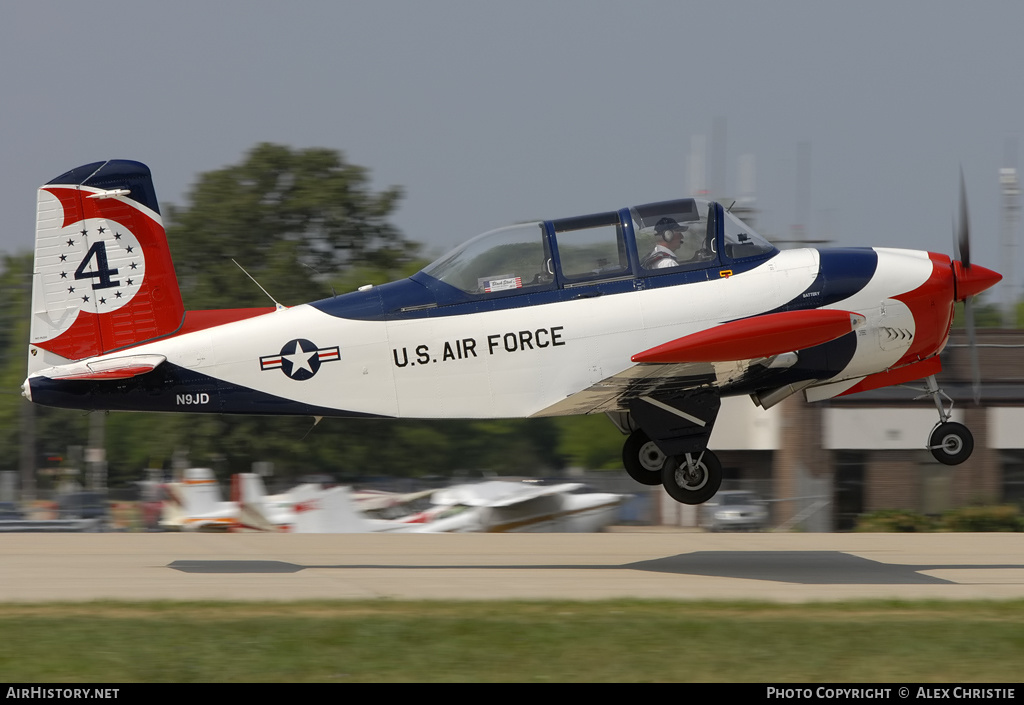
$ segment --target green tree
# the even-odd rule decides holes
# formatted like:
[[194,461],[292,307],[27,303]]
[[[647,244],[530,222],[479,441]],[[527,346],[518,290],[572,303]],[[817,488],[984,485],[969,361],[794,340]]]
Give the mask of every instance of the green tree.
[[586,416],[564,417],[557,419],[559,452],[570,465],[591,469],[622,469],[622,447],[626,437],[622,435],[604,414]]
[[[163,205],[168,238],[187,310],[269,306],[266,296],[230,261],[235,259],[284,305],[296,304],[411,275],[423,265],[419,245],[409,241],[388,221],[402,194],[399,188],[371,191],[367,169],[347,163],[339,152],[323,149],[294,150],[280,145],[262,144],[252,149],[239,164],[200,175],[185,206]],[[203,415],[205,414],[104,414],[109,486],[118,488],[140,478],[144,467],[168,468],[175,457],[187,456],[191,464],[211,467],[225,480],[230,473],[249,471],[254,461],[270,461],[284,483],[309,473],[328,473],[348,479],[372,475],[411,476],[491,473],[548,475],[571,458],[574,464],[607,464],[611,450],[586,456],[587,431],[583,429],[569,445],[560,442],[561,427],[555,419],[498,420],[429,420],[325,419],[315,427],[312,418]],[[0,290],[8,303],[0,333],[0,450],[0,469],[18,469],[21,418],[27,404],[18,389],[25,376],[32,255],[0,260]],[[34,406],[37,452],[62,455],[66,466],[76,462],[67,448],[85,446],[89,437],[90,413]],[[613,438],[618,453],[619,436],[604,418],[586,427],[600,426],[602,435]]]
[[29,305],[32,265],[32,255],[4,256],[0,262],[0,292],[4,305],[0,318],[0,408],[0,470],[17,470],[19,462],[23,403],[20,386],[25,379],[26,365],[25,357],[28,339]]
[[[271,302],[232,262],[233,258],[281,304],[290,305],[320,299],[364,283],[379,283],[411,274],[417,267],[419,246],[406,240],[388,220],[403,194],[398,186],[373,193],[367,169],[347,163],[339,152],[326,149],[295,150],[281,145],[259,144],[240,163],[200,175],[190,194],[188,206],[166,208],[168,238],[186,309],[264,307]],[[312,419],[294,418],[186,415],[167,425],[175,437],[173,444],[163,444],[156,455],[162,458],[175,451],[186,450],[193,464],[209,465],[223,475],[249,470],[253,461],[273,461],[277,474],[296,475],[314,472],[344,472],[363,457],[380,457],[368,447],[392,447],[374,425],[361,424],[362,432],[348,430],[361,422],[332,420],[314,429]],[[357,271],[363,280],[352,279]]]
[[[1002,314],[998,304],[987,302],[983,294],[972,301],[973,312],[976,328],[997,328],[1002,326]],[[966,327],[966,316],[964,308],[964,302],[957,302],[955,306],[953,328],[962,329]]]
[[[84,445],[88,431],[88,416],[80,411],[31,406],[22,396],[21,384],[25,381],[30,319],[30,293],[33,259],[31,252],[0,257],[0,295],[5,305],[0,318],[0,471],[19,471],[23,446],[26,442],[37,469],[46,466],[45,455],[67,456],[67,447]],[[33,418],[33,431],[28,439],[24,437],[27,418],[30,414]]]
[[187,309],[252,307],[268,305],[265,295],[230,261],[235,258],[281,304],[292,305],[331,295],[330,279],[348,268],[361,267],[389,273],[401,271],[417,257],[418,246],[406,240],[388,220],[403,194],[398,186],[376,193],[370,190],[367,169],[347,163],[339,152],[326,149],[293,150],[285,146],[263,143],[252,149],[241,163],[201,175],[192,190],[188,207],[166,207],[168,238]]

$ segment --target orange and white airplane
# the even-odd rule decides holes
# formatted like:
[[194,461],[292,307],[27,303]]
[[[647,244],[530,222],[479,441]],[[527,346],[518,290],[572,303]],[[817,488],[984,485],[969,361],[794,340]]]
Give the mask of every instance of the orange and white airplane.
[[75,168],[39,188],[31,330],[24,396],[43,405],[87,409],[357,417],[500,418],[604,413],[627,435],[622,458],[627,472],[641,484],[660,485],[679,502],[698,504],[712,497],[721,485],[721,464],[707,446],[723,397],[743,395],[765,409],[798,392],[810,402],[925,378],[939,421],[922,443],[943,463],[961,463],[974,446],[969,430],[953,421],[936,380],[957,302],[970,299],[999,281],[1001,275],[970,262],[966,206],[962,181],[958,260],[936,253],[889,248],[777,249],[718,202],[690,198],[650,203],[576,217],[521,223],[479,235],[407,279],[297,306],[205,311],[184,311],[149,169],[136,161],[110,160]]
[[212,471],[205,468],[192,468],[184,471],[180,480],[163,485],[165,496],[159,528],[172,531],[222,532],[259,531],[289,533],[354,533],[388,531],[409,532],[419,527],[405,522],[380,520],[365,516],[351,499],[348,487],[323,488],[315,484],[302,484],[283,494],[267,495],[261,478],[255,473],[236,474],[231,477],[230,500],[222,500],[219,485]]
[[235,499],[224,501],[221,497],[220,487],[212,471],[206,468],[192,468],[185,471],[179,481],[171,482],[163,486],[164,498],[159,525],[163,530],[184,531],[223,532],[233,530],[238,526],[239,502]]

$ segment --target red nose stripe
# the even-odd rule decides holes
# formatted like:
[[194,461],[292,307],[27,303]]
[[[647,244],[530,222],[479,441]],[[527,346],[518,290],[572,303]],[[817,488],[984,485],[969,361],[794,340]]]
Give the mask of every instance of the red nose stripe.
[[859,327],[866,320],[861,314],[838,310],[813,309],[770,314],[730,322],[668,342],[632,356],[632,362],[661,363],[730,361],[761,358],[811,347],[836,339]]
[[953,261],[956,286],[956,301],[962,301],[970,296],[974,296],[993,286],[1003,278],[1001,274],[975,264],[965,268],[960,261]]

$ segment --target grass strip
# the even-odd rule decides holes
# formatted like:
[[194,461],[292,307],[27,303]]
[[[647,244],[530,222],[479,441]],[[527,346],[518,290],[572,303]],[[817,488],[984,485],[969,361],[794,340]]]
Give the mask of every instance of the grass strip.
[[320,601],[280,603],[114,602],[0,605],[0,681],[36,683],[229,682],[818,682],[1015,682],[1024,658],[1024,602],[858,602],[799,605],[634,600],[582,602],[478,602]]

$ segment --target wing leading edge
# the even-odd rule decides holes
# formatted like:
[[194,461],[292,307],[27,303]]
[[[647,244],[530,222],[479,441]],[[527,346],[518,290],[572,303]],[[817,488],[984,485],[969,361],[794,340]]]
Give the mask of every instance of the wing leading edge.
[[863,325],[865,317],[849,311],[815,309],[775,313],[727,322],[700,332],[681,337],[632,356],[632,361],[638,363],[535,414],[539,416],[607,412],[623,408],[628,400],[645,396],[680,397],[700,388],[724,387],[748,375],[753,370],[782,369],[793,365],[798,357],[793,353],[838,339]]
[[660,363],[723,362],[765,358],[826,343],[859,328],[867,320],[864,316],[849,311],[822,309],[811,309],[776,313],[728,322],[660,345],[632,356],[631,361],[639,363]]

